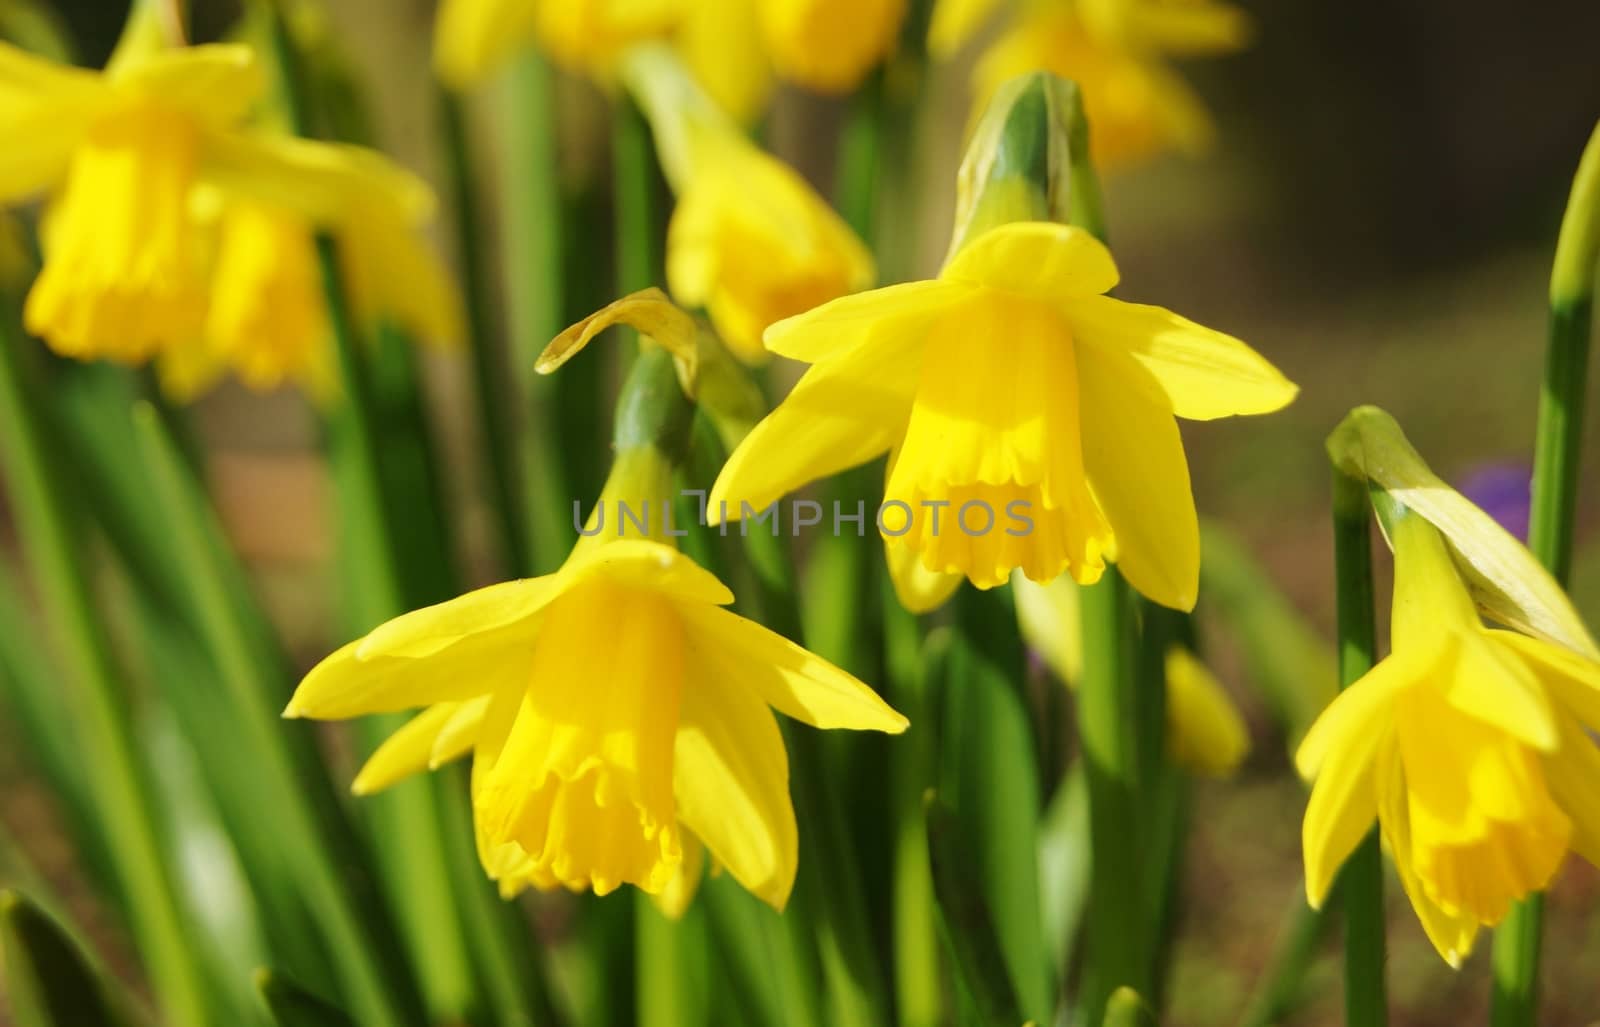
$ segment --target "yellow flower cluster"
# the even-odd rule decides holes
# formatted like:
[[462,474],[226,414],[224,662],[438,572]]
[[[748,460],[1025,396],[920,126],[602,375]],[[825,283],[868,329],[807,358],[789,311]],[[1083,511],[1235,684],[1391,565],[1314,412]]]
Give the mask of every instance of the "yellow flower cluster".
[[717,104],[742,123],[755,119],[767,102],[776,76],[820,93],[843,94],[855,88],[893,49],[906,13],[906,0],[444,0],[439,9],[434,60],[442,79],[460,88],[476,82],[522,46],[532,41],[563,66],[602,75],[628,45],[652,40],[672,43]]
[[43,266],[24,306],[27,328],[66,356],[137,363],[161,357],[170,383],[190,392],[230,365],[250,384],[266,386],[288,377],[316,380],[327,330],[313,236],[320,231],[336,236],[357,309],[369,317],[389,317],[426,338],[450,342],[459,332],[455,292],[417,232],[431,215],[432,197],[420,181],[371,152],[250,131],[244,124],[264,92],[264,74],[249,47],[228,44],[167,48],[134,30],[102,73],[65,67],[0,43],[0,131],[15,142],[0,158],[0,202],[44,197]]

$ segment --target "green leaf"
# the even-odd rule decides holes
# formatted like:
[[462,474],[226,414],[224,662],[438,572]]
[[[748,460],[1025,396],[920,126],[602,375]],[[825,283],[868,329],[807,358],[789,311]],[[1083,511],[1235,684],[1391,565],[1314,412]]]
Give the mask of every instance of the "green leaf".
[[995,921],[983,891],[981,871],[961,839],[965,831],[952,809],[931,792],[926,807],[930,861],[939,914],[940,932],[966,991],[985,1024],[1020,1024],[1025,1020],[1005,961]]
[[355,1027],[355,1021],[345,1013],[330,1003],[306,990],[280,973],[267,969],[261,969],[256,972],[255,982],[257,990],[278,1027]]
[[139,1022],[130,1000],[117,985],[95,968],[66,928],[24,896],[10,889],[0,891],[0,953],[11,1010],[18,1027],[128,1027]]

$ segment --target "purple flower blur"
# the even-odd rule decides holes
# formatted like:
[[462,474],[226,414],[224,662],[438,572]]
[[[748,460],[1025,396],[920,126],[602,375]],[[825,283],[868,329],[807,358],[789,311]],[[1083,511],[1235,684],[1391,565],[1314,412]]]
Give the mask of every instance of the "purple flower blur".
[[1474,503],[1487,512],[1503,527],[1520,540],[1526,541],[1529,527],[1531,492],[1531,472],[1527,464],[1514,462],[1481,465],[1467,475],[1460,488],[1461,492]]

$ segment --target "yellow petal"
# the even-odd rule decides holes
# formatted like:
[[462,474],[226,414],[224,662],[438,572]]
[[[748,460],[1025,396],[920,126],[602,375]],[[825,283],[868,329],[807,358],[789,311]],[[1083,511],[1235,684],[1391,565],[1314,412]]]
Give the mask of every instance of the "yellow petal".
[[885,537],[884,542],[887,563],[893,587],[899,602],[910,612],[919,614],[929,612],[943,605],[955,592],[966,578],[963,574],[932,571],[925,567],[918,552],[893,538]]
[[[361,796],[374,794],[411,775],[434,766],[432,754],[440,733],[465,704],[453,702],[443,702],[427,708],[389,736],[369,757],[351,785],[354,794]],[[486,696],[475,702],[486,706],[488,701]]]
[[240,44],[208,44],[157,51],[118,66],[107,74],[119,94],[132,94],[181,111],[214,128],[228,128],[243,119],[264,93],[266,82],[264,72],[250,47]]
[[788,764],[782,736],[764,701],[725,682],[704,679],[685,686],[675,750],[674,784],[679,818],[700,838],[715,857],[742,886],[781,912],[793,886],[798,860],[798,834],[788,788]]
[[1561,726],[1561,746],[1558,752],[1546,756],[1543,764],[1546,782],[1553,797],[1572,822],[1572,849],[1592,864],[1600,868],[1600,790],[1595,786],[1600,780],[1600,750],[1587,732],[1570,720],[1563,719]]
[[1105,245],[1082,228],[1049,222],[1011,222],[987,230],[959,250],[939,274],[942,280],[965,282],[1021,294],[1058,305],[1064,301],[1097,296],[1114,288],[1119,279],[1115,264]]
[[927,47],[932,56],[943,59],[953,56],[977,31],[998,5],[999,0],[936,0],[928,30]]
[[1520,542],[1488,515],[1433,474],[1390,415],[1376,407],[1366,406],[1354,409],[1329,437],[1328,450],[1335,464],[1351,474],[1367,478],[1391,493],[1398,501],[1433,524],[1444,535],[1478,606],[1494,621],[1553,642],[1594,659],[1600,659],[1600,649],[1560,585]]
[[728,689],[737,689],[756,696],[784,714],[819,728],[875,730],[899,735],[909,724],[869,687],[850,674],[800,646],[754,622],[715,606],[683,607],[682,614],[693,629],[689,644],[692,661]]
[[1556,719],[1544,690],[1525,664],[1504,655],[1475,631],[1464,639],[1449,677],[1440,683],[1445,696],[1453,707],[1513,736],[1527,745],[1544,752],[1553,751],[1557,745]]
[[316,141],[260,132],[221,132],[208,141],[203,172],[208,180],[232,194],[295,213],[321,227],[334,228],[358,218],[378,217],[414,226],[423,224],[433,213],[437,204],[431,189],[420,178],[380,154],[361,147]]
[[810,310],[774,323],[764,331],[764,346],[773,353],[810,363],[842,357],[862,347],[923,339],[931,326],[955,305],[971,295],[970,286],[938,279],[905,283],[839,297]]
[[1508,648],[1530,668],[1543,686],[1556,700],[1592,730],[1600,730],[1600,663],[1575,653],[1563,647],[1506,630],[1492,629],[1487,634],[1492,643]]
[[1479,925],[1467,915],[1445,913],[1428,895],[1414,868],[1405,776],[1397,745],[1382,746],[1378,756],[1376,785],[1379,797],[1379,813],[1384,833],[1403,887],[1430,941],[1448,965],[1457,970],[1471,951]]
[[1392,654],[1377,664],[1358,680],[1343,690],[1320,714],[1307,732],[1295,755],[1295,765],[1301,776],[1308,780],[1316,778],[1331,753],[1351,748],[1360,736],[1375,733],[1387,722],[1391,706],[1400,690],[1419,683],[1428,669],[1425,665]]
[[733,602],[733,595],[723,583],[688,556],[668,545],[644,539],[622,539],[575,553],[561,572],[575,581],[589,575],[600,575],[614,582],[652,591],[682,602],[718,605],[725,605]]
[[0,136],[9,141],[0,157],[0,201],[20,201],[47,188],[64,176],[71,154],[110,95],[99,75],[44,60],[8,43],[0,42]]
[[382,656],[424,658],[439,652],[466,638],[489,635],[520,624],[540,613],[568,584],[557,575],[546,575],[538,578],[510,581],[478,589],[442,603],[408,613],[380,625],[358,643],[357,658],[367,660]]
[[810,368],[784,400],[746,436],[719,473],[708,500],[708,518],[711,525],[741,518],[744,503],[757,511],[807,483],[873,459],[900,441],[918,378],[920,339],[900,336],[859,346]]
[[363,640],[348,643],[316,665],[299,684],[283,715],[321,719],[341,719],[364,714],[401,711],[439,703],[465,701],[502,687],[526,685],[529,666],[526,646],[504,633],[465,638],[421,658],[381,655],[369,659],[356,656]]
[[1223,333],[1208,329],[1159,307],[1127,303],[1107,297],[1091,297],[1065,305],[1075,338],[1084,346],[1132,356],[1152,375],[1178,417],[1203,420],[1233,415],[1267,413],[1282,408],[1296,396],[1298,388],[1245,343]]
[[1153,601],[1178,610],[1192,610],[1197,597],[1199,569],[1199,529],[1182,442],[1173,415],[1145,399],[1135,385],[1110,370],[1110,365],[1080,348],[1078,369],[1085,469],[1095,496],[1115,535],[1117,565],[1131,585]]
[[1193,654],[1180,645],[1168,650],[1165,662],[1166,688],[1167,748],[1174,763],[1193,773],[1221,777],[1231,775],[1249,752],[1250,740],[1246,724],[1221,684]]
[[673,355],[680,369],[680,381],[694,382],[698,362],[697,329],[693,318],[679,308],[659,288],[651,287],[622,297],[561,332],[538,357],[535,368],[540,375],[553,373],[580,351],[599,333],[616,324],[631,326]]
[[1302,832],[1308,902],[1315,908],[1321,907],[1340,867],[1369,831],[1378,812],[1375,770],[1376,757],[1380,744],[1392,744],[1390,731],[1372,730],[1353,736],[1345,747],[1329,752],[1320,769],[1307,806]]

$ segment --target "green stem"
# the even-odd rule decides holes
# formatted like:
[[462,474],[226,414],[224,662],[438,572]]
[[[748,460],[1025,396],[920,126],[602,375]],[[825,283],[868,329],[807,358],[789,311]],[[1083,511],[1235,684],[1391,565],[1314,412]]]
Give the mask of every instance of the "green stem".
[[547,572],[559,567],[572,543],[570,502],[582,497],[574,486],[571,464],[557,433],[555,381],[533,372],[538,355],[563,326],[565,264],[564,221],[557,149],[558,123],[552,70],[542,57],[531,54],[518,60],[506,75],[505,123],[507,158],[504,179],[506,293],[509,298],[510,350],[520,418],[524,464],[522,469],[533,572]]
[[517,446],[518,437],[512,416],[508,360],[493,329],[489,269],[485,267],[482,222],[465,111],[461,98],[446,88],[438,88],[438,100],[457,239],[457,260],[463,282],[469,348],[476,386],[476,402],[499,535],[502,562],[519,576],[533,573],[526,533],[528,526]]
[[1149,957],[1139,930],[1132,929],[1136,911],[1142,908],[1143,851],[1140,845],[1138,816],[1140,700],[1131,676],[1132,604],[1126,585],[1115,569],[1107,569],[1100,582],[1082,590],[1084,669],[1078,700],[1078,724],[1089,797],[1092,883],[1088,910],[1083,981],[1079,1005],[1086,1023],[1099,1023],[1111,994],[1122,985],[1148,993]]
[[[1582,156],[1559,233],[1550,288],[1551,308],[1545,372],[1538,417],[1530,511],[1529,548],[1563,586],[1570,576],[1578,492],[1594,282],[1600,259],[1600,130],[1597,126]],[[1538,988],[1543,912],[1543,895],[1535,894],[1515,905],[1494,936],[1492,1022],[1497,1027],[1530,1027],[1537,1022]]]
[[39,392],[25,384],[21,348],[25,343],[15,321],[15,309],[6,301],[0,310],[0,447],[11,506],[46,609],[77,710],[80,742],[108,841],[116,857],[114,864],[126,909],[156,993],[168,1018],[174,1023],[207,1023],[207,988],[188,942],[188,930],[160,843],[158,805],[134,738],[131,714],[93,597],[75,529],[82,523],[53,468],[53,452],[34,402]]
[[1301,991],[1307,969],[1315,955],[1329,918],[1321,911],[1312,909],[1305,900],[1305,889],[1302,884],[1296,890],[1292,900],[1293,904],[1270,964],[1240,1021],[1240,1027],[1269,1027],[1287,1017],[1294,1007]]
[[[1368,672],[1375,663],[1376,637],[1375,602],[1372,575],[1370,515],[1367,482],[1335,470],[1333,484],[1338,657],[1341,687],[1348,687]],[[1379,1027],[1386,1023],[1385,936],[1382,859],[1378,831],[1375,826],[1346,862],[1340,874],[1338,888],[1346,918],[1344,983],[1346,1023],[1355,1027]]]

